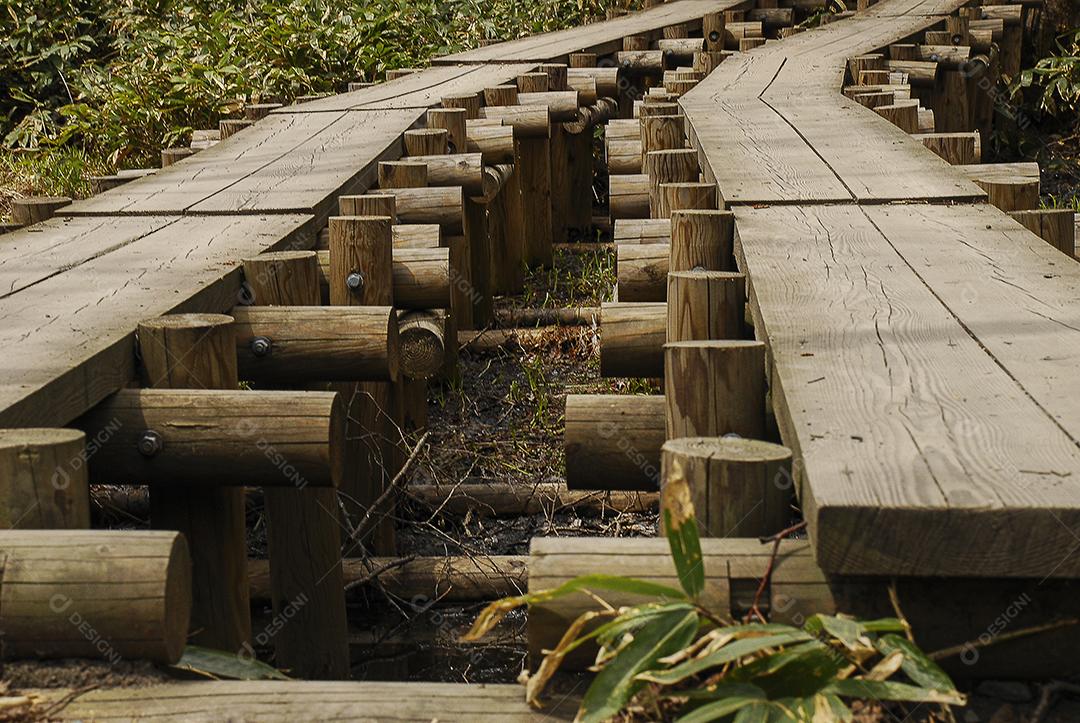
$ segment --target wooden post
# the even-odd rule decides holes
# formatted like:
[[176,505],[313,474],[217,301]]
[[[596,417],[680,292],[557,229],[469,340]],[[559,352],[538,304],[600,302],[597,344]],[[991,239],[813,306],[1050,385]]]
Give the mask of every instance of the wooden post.
[[755,341],[725,341],[668,342],[665,346],[665,390],[667,439],[690,436],[720,436],[732,433],[752,439],[760,439],[764,436],[765,398],[765,344]]
[[719,271],[734,269],[733,247],[734,231],[734,215],[727,211],[680,210],[672,212],[671,219],[670,272],[685,271],[697,268]]
[[71,204],[72,199],[68,197],[54,196],[15,198],[11,200],[11,215],[14,223],[24,226],[34,224],[51,218],[59,209]]
[[568,59],[568,64],[570,68],[591,68],[597,66],[598,58],[597,53],[588,52],[570,53]]
[[528,266],[550,267],[553,260],[553,239],[551,205],[551,184],[550,143],[548,138],[524,137],[515,139],[515,175],[520,175],[519,182],[523,238],[523,259]]
[[640,135],[642,168],[644,169],[645,158],[647,153],[654,151],[681,149],[685,147],[685,116],[679,115],[653,115],[640,118]]
[[196,150],[186,147],[163,148],[160,155],[162,168],[170,166],[195,154]]
[[[392,245],[391,217],[375,217],[333,217],[329,218],[330,238],[330,301],[332,305],[355,306],[393,306]],[[360,382],[339,388],[349,406],[349,438],[359,445],[358,460],[353,474],[346,477],[342,484],[347,509],[361,513],[370,510],[390,481],[401,438],[391,382]],[[379,520],[370,543],[378,554],[392,554],[396,546],[392,502],[387,509],[374,510],[372,514]]]
[[793,485],[791,451],[785,447],[760,440],[734,438],[698,437],[667,440],[662,449],[662,486],[675,478],[686,479],[689,488],[701,537],[763,537],[777,533],[785,527],[791,516],[790,498]]
[[443,129],[447,130],[447,140],[448,152],[452,154],[463,153],[468,150],[467,135],[467,126],[468,110],[463,108],[435,108],[427,111],[426,119],[429,128]]
[[460,108],[466,110],[466,116],[467,120],[479,119],[479,110],[481,106],[481,98],[480,94],[474,93],[464,93],[445,96],[441,99],[441,104],[443,108]]
[[1039,205],[1040,189],[1040,182],[1038,178],[1032,179],[1022,176],[1005,176],[992,179],[985,179],[973,178],[972,180],[988,194],[988,200],[990,204],[1006,212],[1020,211],[1037,209]]
[[423,188],[428,186],[428,167],[426,163],[404,160],[398,161],[386,161],[380,162],[378,167],[379,185],[381,189],[400,188]]
[[[277,665],[289,670],[293,676],[312,679],[347,679],[350,673],[347,623],[342,575],[340,522],[337,492],[334,488],[268,488],[263,493],[268,520],[267,547],[271,574],[272,602],[275,616],[291,615],[273,638]],[[252,296],[262,306],[319,306],[318,262],[316,252],[294,252],[286,254],[270,253],[243,260],[245,281]]]
[[667,287],[667,342],[705,340],[737,339],[742,338],[745,301],[745,278],[743,274],[730,272],[694,270],[669,272]]
[[407,130],[404,134],[404,142],[407,154],[410,156],[439,155],[448,153],[448,146],[449,132],[445,129],[437,128]]
[[702,19],[702,33],[707,51],[723,51],[725,43],[725,20],[723,11],[706,13]]
[[[88,658],[112,661],[122,658],[172,664],[180,658],[186,644],[192,608],[191,558],[184,537],[175,531],[105,530],[0,530],[0,559],[4,560],[0,625],[4,631],[4,658]],[[246,577],[242,586],[242,597],[247,600],[249,587]]]
[[1075,258],[1076,213],[1070,209],[1042,209],[1009,212],[1011,216],[1055,248],[1070,256]]
[[651,217],[660,218],[660,197],[659,188],[662,183],[697,181],[699,174],[697,151],[692,149],[682,149],[678,150],[652,151],[645,155],[643,170],[649,177],[649,204]]
[[660,184],[660,218],[669,218],[674,211],[681,210],[716,210],[718,206],[718,192],[715,184],[704,182],[692,181],[694,182],[666,183]]
[[981,142],[981,135],[977,131],[973,132],[936,133],[915,134],[913,137],[920,141],[925,147],[952,165],[968,165],[980,163],[982,155]]
[[90,527],[90,510],[85,433],[74,429],[25,428],[0,430],[0,529],[86,529]]
[[[176,530],[185,534],[191,551],[193,594],[192,615],[193,641],[200,645],[230,652],[242,652],[251,642],[251,626],[246,564],[245,491],[241,488],[214,488],[161,485],[151,487],[151,524],[155,529]],[[234,329],[232,317],[216,314],[180,314],[166,316],[140,323],[138,331],[139,347],[148,387],[170,389],[237,389],[239,382]]]
[[617,299],[621,302],[660,302],[666,300],[666,280],[669,270],[670,245],[660,243],[642,243],[640,244],[619,244],[616,248]]
[[661,378],[663,374],[663,346],[666,340],[667,303],[659,302],[606,302],[601,305],[601,322],[600,371],[601,377],[632,377]]
[[[339,214],[343,216],[388,216],[396,221],[397,217],[396,202],[396,195],[383,193],[370,193],[372,194],[339,196]],[[393,172],[386,175],[397,179],[397,175]],[[412,164],[418,166],[423,164]]]

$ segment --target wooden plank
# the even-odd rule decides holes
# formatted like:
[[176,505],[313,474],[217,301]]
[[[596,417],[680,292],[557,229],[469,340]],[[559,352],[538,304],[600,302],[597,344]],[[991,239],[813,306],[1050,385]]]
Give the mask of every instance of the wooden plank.
[[[319,132],[274,160],[211,196],[191,206],[189,212],[199,214],[259,213],[311,213],[321,220],[336,213],[338,194],[364,193],[376,180],[377,162],[402,156],[401,133],[422,117],[424,110],[403,109],[343,113]],[[333,117],[333,113],[308,116],[293,114],[285,117]]]
[[702,151],[706,160],[703,169],[708,180],[717,184],[725,201],[729,203],[776,203],[802,201],[831,202],[852,200],[852,195],[820,157],[777,112],[757,98],[717,100],[706,105],[683,106],[690,125],[689,132],[691,143]]
[[[797,481],[818,563],[827,571],[844,574],[1034,577],[1076,575],[1080,570],[1080,556],[1072,556],[1080,527],[1080,451],[1059,420],[1033,399],[1025,383],[1018,381],[940,298],[938,286],[952,284],[960,295],[973,274],[956,272],[956,261],[942,250],[941,259],[922,262],[918,254],[934,250],[920,236],[924,225],[882,233],[873,223],[881,214],[938,213],[941,207],[876,207],[844,206],[737,208],[739,266],[749,275],[756,334],[769,344],[772,395],[784,442],[797,454]],[[953,223],[950,248],[985,245],[976,226]],[[1024,328],[1004,324],[997,344],[1030,342]],[[928,263],[938,263],[951,277],[930,286],[922,275]],[[1061,254],[1033,237],[1031,254]],[[1045,367],[1028,374],[1049,378]]]
[[0,298],[4,298],[91,259],[127,245],[176,221],[177,217],[153,216],[141,217],[134,216],[122,218],[108,217],[99,218],[57,217],[8,234],[0,246]]
[[325,114],[291,114],[271,116],[182,162],[160,170],[150,176],[135,180],[64,208],[64,216],[137,214],[144,215],[182,213],[196,204],[273,162],[334,123],[341,115]]
[[423,116],[422,108],[348,113],[273,114],[237,134],[179,164],[64,208],[64,215],[152,215],[156,214],[311,213],[325,217],[334,206],[336,194],[362,191],[374,181],[374,162],[401,156],[400,134]]
[[524,689],[518,685],[467,684],[416,682],[212,681],[170,683],[140,688],[115,688],[81,692],[59,689],[33,691],[52,704],[50,716],[56,720],[130,720],[135,710],[139,720],[208,722],[223,720],[253,720],[281,723],[302,720],[418,721],[475,721],[483,723],[515,723],[547,720],[568,721],[573,719],[579,699],[572,696],[556,696],[545,710],[533,710],[524,702]]
[[518,75],[529,72],[536,67],[536,63],[518,63],[520,64],[464,65],[435,66],[357,91],[340,94],[302,104],[285,106],[272,112],[276,114],[326,112],[353,110],[396,109],[423,109],[440,105],[442,98],[453,94],[480,92],[485,88],[513,81]]
[[702,15],[744,5],[744,0],[677,0],[613,19],[564,30],[526,37],[434,59],[433,64],[441,64],[543,61],[565,62],[569,54],[584,51],[603,55],[622,49],[622,37],[655,31],[666,26],[685,23],[690,31],[700,30]]
[[0,426],[63,426],[111,393],[135,379],[134,332],[139,321],[172,312],[225,312],[238,302],[240,287],[239,259],[269,250],[313,247],[316,225],[311,216],[279,214],[262,216],[184,217],[104,254],[93,256],[77,266],[45,275],[38,282],[0,299],[0,344],[13,352],[0,356]]

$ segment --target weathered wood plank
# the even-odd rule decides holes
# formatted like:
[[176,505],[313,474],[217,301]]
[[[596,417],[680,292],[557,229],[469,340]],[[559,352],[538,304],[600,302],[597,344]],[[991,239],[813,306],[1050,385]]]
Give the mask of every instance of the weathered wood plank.
[[[950,283],[959,297],[975,272],[956,274],[956,260],[941,249],[940,274],[951,274],[949,279],[923,277],[933,242],[919,236],[936,223],[945,224],[937,243],[956,249],[969,242],[976,250],[1007,235],[1024,240],[1026,231],[983,233],[985,227],[943,221],[942,206],[869,209],[849,206],[737,208],[739,265],[749,275],[756,334],[769,344],[772,394],[784,441],[801,461],[796,466],[802,504],[820,565],[833,573],[1029,577],[1076,575],[1080,558],[1071,556],[1080,525],[1080,451],[1056,410],[1049,410],[1032,396],[1041,378],[1049,390],[1051,360],[1029,372],[1029,381],[1019,380],[988,345],[1033,344],[1022,328],[1010,323],[983,339],[939,296]],[[927,222],[883,231],[874,225],[899,219],[916,208],[927,215]],[[1058,252],[1029,234],[1030,253],[1037,260]],[[983,264],[983,274],[998,273],[989,258]],[[1029,261],[1027,274],[1036,275],[1040,266]],[[988,277],[979,287],[1006,283]],[[984,302],[980,315],[997,309]]]
[[10,352],[0,356],[0,426],[63,426],[111,393],[135,379],[134,334],[138,322],[161,314],[177,312],[225,312],[238,302],[240,283],[239,259],[269,250],[313,247],[316,225],[310,216],[277,214],[264,216],[184,217],[108,252],[90,258],[72,268],[45,270],[38,281],[0,299],[0,344]]
[[50,702],[66,701],[49,710],[55,720],[91,720],[104,721],[131,720],[135,714],[139,721],[186,721],[253,720],[288,723],[299,720],[380,721],[473,721],[494,723],[573,719],[578,701],[571,697],[553,701],[552,706],[541,711],[531,709],[524,701],[524,689],[518,685],[501,685],[399,682],[223,681],[174,683],[142,688],[120,688],[96,690],[74,694],[67,690],[40,690],[34,692]]
[[685,24],[690,31],[700,30],[702,16],[707,13],[733,8],[743,4],[745,0],[677,0],[613,19],[564,30],[526,37],[434,59],[432,63],[439,64],[545,61],[565,62],[569,54],[585,51],[603,55],[622,49],[622,37],[658,30],[668,25]]

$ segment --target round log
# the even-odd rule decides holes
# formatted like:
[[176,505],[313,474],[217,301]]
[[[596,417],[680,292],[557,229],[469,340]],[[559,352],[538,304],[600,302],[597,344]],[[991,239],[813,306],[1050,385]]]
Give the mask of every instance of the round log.
[[619,67],[591,67],[571,67],[567,72],[568,82],[572,83],[577,80],[590,80],[594,81],[597,95],[602,97],[617,98],[619,94],[620,86]]
[[220,140],[224,140],[255,124],[254,121],[239,119],[221,119],[219,123]]
[[[410,156],[408,162],[427,164],[426,176],[427,186],[461,186],[466,196],[474,196],[483,193],[484,181],[484,167],[481,153],[458,153],[454,154],[424,155]],[[404,186],[392,186],[400,188]]]
[[[399,248],[394,250],[391,270],[394,305],[400,309],[421,309],[446,308],[450,305],[451,283],[448,248],[423,248],[419,249]],[[321,299],[324,304],[330,303],[330,251],[318,251]]]
[[637,244],[618,244],[616,250],[617,299],[622,302],[661,302],[666,300],[666,281],[669,270],[670,245],[666,244],[646,243]]
[[640,120],[640,140],[642,169],[644,166],[646,154],[653,151],[683,149],[685,145],[685,116],[677,115],[644,116]]
[[681,149],[677,150],[652,151],[644,155],[643,170],[649,178],[649,201],[650,215],[655,218],[660,217],[660,202],[659,185],[665,183],[695,181],[699,178],[698,154],[695,149]]
[[91,658],[117,662],[126,658],[173,664],[179,659],[186,644],[192,605],[192,566],[187,543],[182,535],[174,531],[88,531],[0,531],[0,555],[5,560],[0,586],[0,624],[4,631],[3,657],[10,659],[26,657],[49,658]]
[[610,491],[605,493],[569,490],[561,483],[539,483],[529,486],[504,483],[477,482],[461,485],[409,485],[405,491],[408,496],[431,509],[439,509],[444,514],[463,516],[469,513],[485,517],[513,517],[544,513],[551,510],[572,509],[580,513],[607,514],[626,512],[646,513],[658,509],[658,494],[642,492]]
[[515,139],[550,138],[551,124],[550,113],[546,106],[514,106],[489,106],[481,109],[481,118],[501,120],[502,124],[513,128]]
[[445,356],[445,334],[446,324],[444,312],[431,310],[422,310],[404,313],[397,319],[401,342],[401,370],[408,379],[427,379],[435,375],[442,369]]
[[313,251],[283,251],[265,253],[242,260],[245,280],[245,295],[243,301],[250,305],[268,306],[273,305],[295,305],[316,306],[320,304],[318,292],[319,271],[317,254]]
[[909,134],[916,133],[919,128],[919,108],[917,100],[895,102],[889,105],[880,106],[874,109],[876,113]]
[[641,144],[639,140],[620,140],[606,139],[605,144],[605,154],[607,163],[608,173],[612,175],[641,174]]
[[57,428],[0,429],[0,529],[85,529],[90,527],[90,511],[86,440],[85,434],[78,430]]
[[660,184],[660,210],[658,217],[662,219],[670,217],[674,211],[683,210],[715,210],[718,206],[718,192],[715,184],[704,182],[693,181],[689,182],[667,183]]
[[467,126],[467,150],[471,153],[481,153],[484,164],[512,163],[514,159],[514,132],[512,127],[497,125],[480,125],[475,121],[468,121]]
[[716,271],[733,270],[734,215],[730,211],[690,210],[680,210],[672,212],[671,221],[670,271],[685,271],[697,268]]
[[337,393],[198,389],[123,389],[102,403],[78,421],[91,439],[114,427],[115,431],[97,449],[89,474],[93,484],[148,484],[179,488],[265,486],[298,487],[336,487],[345,469],[345,408]]
[[175,147],[162,149],[160,155],[162,168],[168,167],[193,155],[197,152],[193,149],[188,147]]
[[428,186],[428,165],[420,161],[410,160],[399,160],[395,161],[383,161],[378,164],[379,189],[424,188]]
[[692,64],[695,53],[705,50],[705,42],[703,38],[696,38],[680,37],[678,38],[663,38],[656,41],[656,48],[665,52],[672,64]]
[[[789,448],[763,441],[737,438],[699,437],[667,440],[662,449],[662,487],[674,478],[683,478],[688,484],[700,534],[702,538],[762,537],[774,534],[785,528],[791,516],[792,454]],[[665,508],[661,502],[661,520]]]
[[445,236],[461,235],[463,228],[463,195],[461,187],[446,187],[410,188],[388,188],[383,191],[395,195],[398,218],[399,222],[414,224],[439,224]]
[[[236,307],[231,311],[235,324],[240,379],[278,384],[320,381],[391,381],[398,378],[400,352],[396,317],[391,307],[372,306],[358,307],[275,306],[271,307]],[[318,289],[317,279],[312,288]]]
[[970,165],[980,163],[982,159],[981,146],[981,136],[978,131],[957,133],[932,133],[918,134],[914,136],[925,147],[952,165]]
[[733,434],[758,440],[764,436],[765,398],[765,345],[757,341],[737,341],[725,340],[668,342],[665,346],[665,390],[667,439],[691,436],[719,436]]
[[726,56],[722,52],[709,50],[705,50],[695,53],[692,66],[694,70],[698,71],[707,75],[717,68]]
[[659,75],[663,72],[665,65],[664,51],[658,50],[646,50],[625,50],[616,53],[616,60],[618,67],[628,74],[648,74]]
[[666,219],[625,219],[615,222],[613,237],[614,243],[619,244],[670,243],[672,223]]
[[665,332],[667,305],[662,302],[620,302],[601,304],[601,317],[600,373],[602,377],[639,377],[658,378],[663,376]]
[[1055,248],[1071,257],[1075,257],[1076,235],[1076,213],[1070,209],[1041,209],[1009,212],[1009,215]]
[[546,73],[548,77],[548,90],[553,91],[564,91],[568,89],[568,65],[560,63],[544,63],[537,66],[537,71]]
[[246,120],[257,121],[262,119],[269,115],[274,110],[283,107],[281,103],[253,103],[244,105],[244,115]]
[[649,177],[645,174],[623,174],[609,177],[609,213],[612,220],[624,219],[649,218]]
[[467,149],[467,125],[468,111],[463,108],[434,108],[427,111],[426,120],[428,127],[434,129],[443,129],[447,131],[447,152],[451,154],[464,153]]
[[332,304],[350,306],[387,305],[392,304],[392,267],[391,263],[392,247],[391,218],[382,216],[360,217],[331,217],[328,222],[330,233],[330,299]]
[[722,11],[706,13],[702,18],[702,34],[706,49],[710,51],[723,51],[725,42],[725,19]]
[[495,106],[511,106],[517,104],[518,85],[504,84],[485,88],[483,92],[484,105],[488,107]]
[[11,216],[15,223],[24,226],[34,224],[48,219],[55,215],[56,211],[70,204],[73,200],[69,197],[57,196],[40,196],[36,197],[13,198],[10,202]]
[[666,337],[668,342],[703,340],[738,339],[742,337],[744,312],[746,299],[744,274],[731,272],[694,270],[669,272],[667,283],[666,326]]
[[408,129],[404,134],[404,142],[407,156],[419,156],[442,155],[449,152],[449,132],[443,128]]
[[568,490],[659,490],[660,468],[660,450],[664,441],[664,398],[657,395],[571,395],[566,396],[564,441],[566,457],[566,477]]
[[1005,177],[991,179],[973,179],[988,195],[988,202],[1003,211],[1008,212],[1038,209],[1039,204],[1040,188],[1040,182],[1037,178],[1033,180],[1022,176],[1009,178]]
[[481,95],[477,93],[463,93],[461,94],[453,94],[442,97],[441,104],[443,108],[460,108],[466,110],[466,116],[467,120],[478,119],[481,105]]
[[[386,216],[397,220],[396,196],[388,193],[368,193],[370,194],[339,196],[339,214],[343,216]],[[387,175],[398,175],[395,171],[391,170]],[[404,169],[400,175],[406,175],[409,171]],[[382,171],[380,167],[380,177],[382,177]]]
[[519,92],[518,101],[520,106],[546,108],[548,112],[550,120],[554,122],[571,122],[578,119],[581,102],[577,89],[566,91],[526,92]]
[[516,81],[518,93],[540,93],[547,92],[550,88],[548,74],[543,72],[531,72],[523,74],[517,76]]
[[638,107],[638,114],[640,118],[659,116],[670,116],[681,115],[681,109],[677,102],[672,102],[658,99],[654,101],[645,100],[645,103]]
[[569,53],[568,62],[570,69],[579,69],[592,68],[596,66],[598,61],[598,57],[597,53],[587,52]]

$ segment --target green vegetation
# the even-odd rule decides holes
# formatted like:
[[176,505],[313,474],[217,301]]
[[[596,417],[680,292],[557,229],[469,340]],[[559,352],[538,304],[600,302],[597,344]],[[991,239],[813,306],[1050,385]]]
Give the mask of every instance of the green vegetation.
[[[492,602],[480,615],[465,640],[478,641],[514,608],[584,592],[598,602],[598,609],[579,615],[528,681],[527,698],[534,705],[567,654],[586,643],[598,646],[597,673],[584,696],[577,720],[677,720],[683,723],[728,720],[738,723],[852,721],[855,715],[844,700],[863,699],[963,706],[966,702],[947,675],[911,641],[909,626],[902,618],[860,621],[844,616],[814,615],[800,628],[767,622],[732,623],[724,619],[726,612],[707,609],[702,600],[706,579],[688,483],[675,469],[663,488],[664,526],[681,589],[645,581],[600,574],[575,578],[557,588]],[[598,590],[652,598],[652,602],[617,608],[601,600]]]
[[300,95],[343,90],[348,81],[380,78],[386,69],[423,65],[432,56],[475,46],[483,38],[507,38],[579,24],[603,12],[611,0],[224,0],[6,0],[0,19],[0,134],[5,149],[0,166],[0,194],[7,198],[16,193],[85,194],[80,177],[103,169],[156,165],[160,148],[186,143],[192,129],[214,127],[220,118],[235,115],[244,102],[286,101]]

